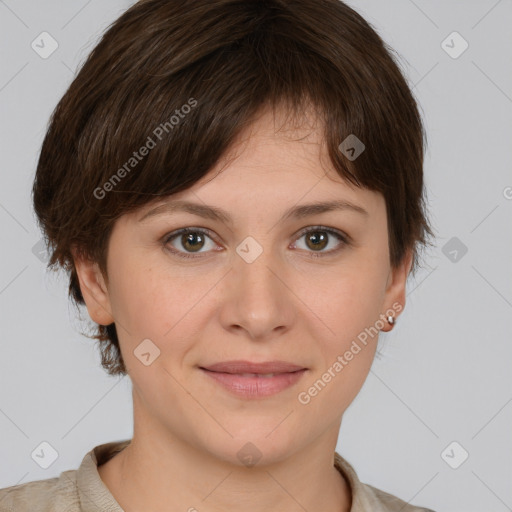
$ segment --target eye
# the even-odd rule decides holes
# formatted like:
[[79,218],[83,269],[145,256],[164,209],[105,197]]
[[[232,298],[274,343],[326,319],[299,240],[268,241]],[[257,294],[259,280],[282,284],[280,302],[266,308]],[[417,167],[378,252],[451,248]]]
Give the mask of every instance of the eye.
[[[306,250],[311,249],[309,256],[314,258],[319,257],[328,256],[338,252],[349,243],[348,237],[339,231],[321,226],[317,226],[312,228],[307,228],[299,233],[298,241],[305,236],[305,240]],[[322,250],[330,244],[332,237],[338,242],[333,249],[326,251]]]
[[[206,252],[215,247],[210,231],[202,228],[182,228],[165,236],[163,240],[163,245],[167,247],[171,245],[170,251],[179,257],[186,258],[195,258],[200,257],[200,254]],[[334,229],[321,226],[313,226],[315,227],[306,228],[299,233],[297,241],[305,236],[306,251],[310,253],[309,256],[314,258],[319,257],[328,256],[338,252],[350,243],[348,236]],[[326,251],[323,250],[331,243],[331,238],[338,242],[333,249]],[[207,240],[210,240],[213,245],[208,247]],[[295,242],[292,248],[296,247],[297,242]]]
[[193,253],[199,253],[201,249],[205,246],[205,239],[209,239],[212,240],[209,235],[210,231],[200,228],[184,228],[169,234],[169,235],[164,238],[164,245],[168,246],[169,242],[174,248],[175,246],[172,242],[176,239],[175,243],[185,249],[185,253],[180,250],[172,249],[170,250],[179,257],[188,258],[192,258],[199,257],[192,254],[187,254],[187,250]]

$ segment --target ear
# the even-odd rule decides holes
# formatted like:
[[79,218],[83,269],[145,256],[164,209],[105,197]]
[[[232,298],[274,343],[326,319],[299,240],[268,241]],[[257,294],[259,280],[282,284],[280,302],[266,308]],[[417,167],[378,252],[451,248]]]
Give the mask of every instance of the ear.
[[71,249],[81,291],[83,296],[90,316],[93,321],[100,325],[108,325],[114,322],[108,290],[103,276],[97,263],[87,258],[78,252],[75,247]]
[[[410,248],[405,255],[400,265],[396,268],[391,268],[388,278],[385,294],[384,307],[386,312],[388,310],[394,311],[393,315],[396,323],[397,318],[405,306],[406,300],[406,282],[411,269],[413,257],[413,252]],[[382,331],[386,332],[391,330],[394,326],[385,321],[385,325]]]

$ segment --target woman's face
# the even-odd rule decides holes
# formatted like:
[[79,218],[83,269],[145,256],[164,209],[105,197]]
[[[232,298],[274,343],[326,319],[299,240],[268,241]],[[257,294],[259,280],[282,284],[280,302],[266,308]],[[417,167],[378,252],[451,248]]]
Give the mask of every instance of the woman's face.
[[[154,435],[185,442],[210,455],[239,465],[261,456],[261,463],[276,461],[322,440],[335,444],[343,413],[358,393],[370,369],[378,339],[377,331],[389,329],[385,316],[397,316],[404,304],[404,287],[411,260],[392,272],[390,268],[385,200],[381,194],[348,186],[330,167],[320,144],[319,126],[276,133],[273,118],[268,113],[252,124],[252,134],[241,139],[233,152],[196,185],[157,204],[170,206],[186,201],[205,209],[222,210],[226,220],[165,206],[156,214],[145,216],[157,205],[153,204],[120,218],[114,226],[108,249],[108,285],[103,282],[95,267],[76,261],[81,284],[91,318],[100,324],[116,323],[122,354],[133,384],[135,423],[150,425]],[[282,361],[307,369],[294,377],[226,377],[237,389],[228,389],[203,368],[233,359],[256,363]],[[277,386],[289,378],[292,384],[274,393],[247,394],[263,379],[268,379],[264,385]],[[335,201],[346,203],[342,208],[305,210],[302,206]],[[174,235],[181,228],[189,228],[192,233]]]

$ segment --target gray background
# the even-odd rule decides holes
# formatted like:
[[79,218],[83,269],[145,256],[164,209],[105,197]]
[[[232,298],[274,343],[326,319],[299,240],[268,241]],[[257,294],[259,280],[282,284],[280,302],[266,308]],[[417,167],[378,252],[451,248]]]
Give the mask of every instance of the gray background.
[[[363,15],[402,57],[402,67],[422,107],[429,142],[425,168],[432,223],[438,235],[437,246],[426,255],[425,266],[409,284],[406,309],[392,333],[380,335],[384,359],[376,359],[362,391],[345,414],[337,450],[355,466],[361,480],[419,505],[450,512],[512,511],[512,348],[510,332],[512,300],[511,257],[512,178],[510,144],[512,140],[511,1],[354,0],[347,2]],[[77,468],[86,452],[100,443],[132,437],[131,385],[128,378],[108,377],[99,365],[99,357],[93,342],[78,333],[87,327],[85,309],[80,320],[68,302],[64,274],[49,274],[33,250],[40,239],[30,201],[30,192],[39,150],[49,116],[103,30],[134,2],[115,0],[30,1],[0,0],[0,131],[1,162],[0,217],[2,240],[0,282],[1,340],[0,383],[0,487],[58,476],[61,471]],[[47,469],[39,468],[30,455],[44,440],[58,451],[58,459]],[[30,46],[43,30],[49,32],[60,46],[51,56],[44,60]],[[457,30],[470,46],[458,58],[448,55],[462,49],[461,40],[446,37]],[[462,450],[469,452],[467,460],[455,470],[447,464],[460,464]],[[455,440],[458,444],[452,451],[444,449]]]

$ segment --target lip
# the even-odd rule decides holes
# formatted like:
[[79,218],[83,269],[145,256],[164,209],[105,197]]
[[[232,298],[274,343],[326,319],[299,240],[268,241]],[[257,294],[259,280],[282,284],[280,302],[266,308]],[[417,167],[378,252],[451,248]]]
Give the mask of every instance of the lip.
[[[218,383],[233,394],[239,397],[250,399],[265,398],[281,392],[297,383],[306,372],[307,368],[282,361],[275,361],[260,363],[254,363],[246,361],[227,361],[199,368],[203,373]],[[264,376],[271,373],[275,376]]]
[[233,374],[252,373],[258,374],[279,373],[288,373],[306,369],[305,367],[282,361],[271,361],[259,363],[241,360],[233,360],[229,361],[221,362],[206,366],[202,366],[201,368],[209,371]]

